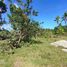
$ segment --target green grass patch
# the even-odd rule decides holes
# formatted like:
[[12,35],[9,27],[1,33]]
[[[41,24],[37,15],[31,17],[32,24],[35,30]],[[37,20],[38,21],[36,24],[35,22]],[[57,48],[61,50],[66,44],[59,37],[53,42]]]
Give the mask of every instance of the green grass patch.
[[[67,67],[67,53],[64,52],[60,49],[62,48],[52,46],[51,47],[50,42],[53,42],[53,40],[51,39],[39,38],[37,38],[33,40],[34,41],[29,44],[30,43],[25,44],[30,46],[22,46],[22,48],[15,49],[15,54],[8,54],[10,55],[6,54],[0,54],[0,60],[4,60],[4,63],[2,64],[0,64],[0,67],[14,67],[14,65],[17,61],[17,63],[22,65],[24,67]],[[17,60],[20,62],[22,63],[18,63]],[[57,37],[56,40],[58,40]]]

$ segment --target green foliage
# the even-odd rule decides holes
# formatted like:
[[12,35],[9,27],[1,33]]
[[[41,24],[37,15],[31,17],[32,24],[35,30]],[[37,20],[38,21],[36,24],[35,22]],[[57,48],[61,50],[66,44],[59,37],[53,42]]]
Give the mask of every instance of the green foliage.
[[62,18],[62,21],[66,22],[65,23],[66,25],[67,21],[67,12],[65,12]]
[[[32,6],[30,6],[30,5],[32,1],[31,0],[27,0],[24,6],[25,6],[24,9],[19,8],[21,7],[17,8],[14,4],[11,3],[10,5],[10,9],[11,15],[8,14],[8,15],[10,22],[12,25],[13,30],[14,30],[11,35],[10,40],[10,44],[12,44],[12,47],[17,47],[15,48],[21,47],[20,43],[24,41],[25,42],[29,42],[33,36],[35,37],[38,32],[38,31],[40,27],[39,28],[39,23],[30,19],[29,17],[32,13]],[[36,17],[37,14],[37,13],[38,12],[34,11]],[[21,1],[20,0],[20,2],[21,2]],[[19,3],[19,2],[18,1],[18,3]]]
[[5,2],[4,4],[1,0],[0,3],[0,8],[2,8],[2,13],[5,13],[7,11],[6,8]]
[[40,37],[49,38],[53,37],[54,34],[52,29],[42,29],[38,32],[41,33],[39,35]]
[[[67,29],[66,28],[67,24],[66,26],[67,18],[67,12],[66,11],[62,17],[61,19],[58,15],[55,20],[57,22],[58,26],[54,28],[54,33],[57,34],[66,34],[67,33],[66,31]],[[62,22],[64,21],[65,22],[65,26],[62,26]]]
[[59,26],[54,29],[54,33],[57,34],[61,34],[59,35],[64,34],[65,30],[63,26],[59,25],[61,26]]
[[9,31],[3,30],[4,31],[0,31],[0,40],[2,40],[9,39],[10,33]]
[[58,25],[60,21],[60,16],[57,16],[55,20],[57,23]]
[[[24,46],[24,42],[31,42],[29,41],[33,38],[31,37],[36,37],[37,34],[40,28],[39,26],[40,26],[38,22],[36,21],[30,20],[32,19],[28,17],[32,15],[35,16],[39,15],[38,14],[38,12],[32,9],[34,8],[31,6],[32,0],[26,0],[25,4],[22,0],[16,0],[19,5],[18,9],[17,7],[16,7],[13,1],[14,0],[8,0],[10,5],[9,7],[10,11],[10,14],[8,14],[9,19],[12,26],[13,30],[9,32],[10,31],[2,30],[0,32],[0,39],[1,41],[2,39],[3,43],[0,44],[1,50],[1,52],[5,53],[6,51],[8,53],[12,51],[13,50],[15,49],[13,48],[20,48],[23,44]],[[6,5],[2,2],[5,0],[1,0],[3,1],[0,1],[0,7],[3,7],[3,10],[5,10],[6,13]],[[20,6],[21,6],[25,7],[22,9]],[[3,40],[7,41],[8,42],[4,42],[5,41]],[[5,12],[1,12],[3,13]],[[1,17],[1,13],[0,15]],[[0,25],[2,25],[1,23]]]
[[4,41],[0,41],[0,53],[5,54],[5,53],[9,54],[14,53],[10,45],[8,40],[2,40]]

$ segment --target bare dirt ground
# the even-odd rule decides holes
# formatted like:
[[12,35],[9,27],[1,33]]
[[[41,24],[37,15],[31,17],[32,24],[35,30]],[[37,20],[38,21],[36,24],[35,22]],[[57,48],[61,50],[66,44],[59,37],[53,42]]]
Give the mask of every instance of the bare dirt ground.
[[21,57],[17,57],[14,63],[13,67],[23,67],[23,63],[25,62],[23,62]]
[[33,64],[28,62],[24,61],[22,57],[17,57],[14,62],[13,67],[35,67]]

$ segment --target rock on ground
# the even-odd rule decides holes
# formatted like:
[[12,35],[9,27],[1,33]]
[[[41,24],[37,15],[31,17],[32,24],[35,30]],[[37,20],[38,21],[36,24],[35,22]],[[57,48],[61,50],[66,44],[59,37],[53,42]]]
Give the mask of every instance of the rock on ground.
[[61,41],[57,41],[50,44],[53,45],[57,47],[60,46],[66,48],[67,48],[67,40],[59,40]]
[[67,49],[62,49],[62,51],[67,52]]

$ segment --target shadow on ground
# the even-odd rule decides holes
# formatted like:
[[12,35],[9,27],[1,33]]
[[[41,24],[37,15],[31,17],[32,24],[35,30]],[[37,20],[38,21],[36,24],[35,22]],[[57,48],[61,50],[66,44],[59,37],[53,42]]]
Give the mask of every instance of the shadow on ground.
[[42,44],[44,42],[37,40],[31,40],[30,44]]

